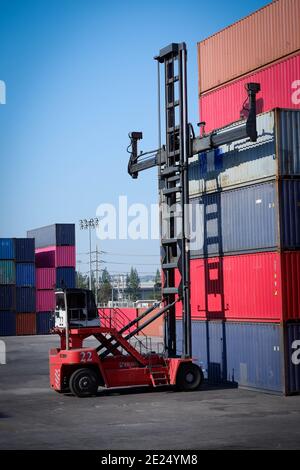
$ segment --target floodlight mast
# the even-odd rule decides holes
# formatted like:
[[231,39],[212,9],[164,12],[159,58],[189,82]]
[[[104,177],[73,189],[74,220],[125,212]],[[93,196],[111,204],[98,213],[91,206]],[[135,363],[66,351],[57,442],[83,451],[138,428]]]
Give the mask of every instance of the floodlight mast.
[[[240,139],[248,138],[252,141],[257,141],[256,116],[256,96],[260,89],[260,85],[256,83],[248,83],[246,87],[249,111],[247,120],[242,121],[228,129],[222,129],[196,137],[192,125],[188,122],[187,99],[187,52],[185,43],[173,43],[160,51],[159,55],[154,59],[158,61],[158,70],[161,64],[164,68],[165,122],[165,145],[160,145],[160,109],[158,114],[159,124],[159,148],[151,152],[138,152],[138,143],[143,137],[142,132],[133,132],[129,133],[131,150],[128,165],[128,172],[132,178],[137,178],[141,171],[157,166],[160,196],[160,203],[165,204],[170,208],[168,220],[167,234],[161,232],[161,259],[163,279],[162,296],[164,304],[169,307],[165,320],[165,347],[169,357],[176,357],[176,315],[175,308],[176,300],[182,302],[182,320],[183,334],[182,357],[189,359],[192,355],[191,322],[190,305],[190,266],[188,233],[185,233],[189,225],[187,208],[189,203],[188,159],[194,155],[199,154]],[[181,234],[176,233],[176,224],[178,220],[178,213],[172,212],[172,208],[180,202],[180,219]],[[160,78],[158,88],[158,102],[160,106]],[[176,271],[180,278],[178,283]]]

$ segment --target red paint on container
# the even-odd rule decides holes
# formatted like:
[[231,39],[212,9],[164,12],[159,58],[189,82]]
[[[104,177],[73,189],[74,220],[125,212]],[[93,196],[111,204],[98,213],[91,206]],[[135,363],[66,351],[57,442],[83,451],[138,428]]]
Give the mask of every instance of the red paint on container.
[[16,316],[16,335],[35,335],[36,333],[36,314],[34,313],[17,313]]
[[56,272],[55,268],[36,268],[36,288],[39,289],[52,289],[55,287],[56,281]]
[[200,121],[206,121],[205,132],[209,132],[215,129],[221,128],[239,120],[243,117],[247,117],[247,113],[243,109],[243,104],[248,95],[245,89],[246,83],[253,82],[261,83],[261,90],[257,96],[257,112],[262,113],[267,112],[275,108],[279,108],[300,109],[300,54],[296,55],[257,72],[250,74],[243,78],[201,96],[199,102]]
[[36,293],[36,310],[39,312],[48,311],[53,311],[55,308],[55,297],[54,290],[37,290]]
[[[265,322],[277,322],[300,319],[300,252],[293,252],[279,253],[274,252],[270,253],[261,253],[191,260],[191,313],[193,319],[226,320]],[[177,318],[181,318],[181,305],[179,302],[176,313]]]
[[35,256],[36,266],[40,268],[63,267],[76,267],[76,259],[75,246],[50,246],[50,247],[35,249]]

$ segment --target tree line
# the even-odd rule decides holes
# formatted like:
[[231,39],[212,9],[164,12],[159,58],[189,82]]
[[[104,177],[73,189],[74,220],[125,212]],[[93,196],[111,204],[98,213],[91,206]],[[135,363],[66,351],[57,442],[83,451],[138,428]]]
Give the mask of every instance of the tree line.
[[[97,293],[98,302],[102,304],[107,304],[111,300],[119,300],[117,297],[117,290],[113,283],[113,279],[107,268],[104,268],[99,277]],[[141,283],[139,275],[135,267],[131,267],[130,271],[126,276],[124,292],[127,300],[134,301],[141,299]],[[161,296],[161,276],[159,270],[157,270],[154,279],[154,287],[153,296],[156,300],[160,300]],[[87,289],[89,286],[89,275],[77,272],[77,287]],[[94,272],[92,272],[92,288],[93,292],[96,292],[97,279]]]

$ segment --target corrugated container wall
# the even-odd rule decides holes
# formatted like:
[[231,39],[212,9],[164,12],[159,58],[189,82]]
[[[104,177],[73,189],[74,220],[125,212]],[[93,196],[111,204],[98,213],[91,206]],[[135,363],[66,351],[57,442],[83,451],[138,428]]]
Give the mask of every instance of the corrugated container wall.
[[16,238],[14,239],[15,245],[15,257],[17,262],[26,262],[31,263],[35,261],[35,242],[33,238]]
[[75,245],[75,224],[55,224],[31,230],[27,232],[27,238],[35,238],[35,247],[40,248],[57,245]]
[[37,290],[36,293],[36,311],[39,312],[49,311],[53,311],[55,307],[55,295],[53,290]]
[[[257,116],[257,125],[258,137],[257,142],[252,142],[248,139],[239,140],[227,145],[223,145],[214,150],[200,154],[189,163],[189,175],[190,195],[195,196],[203,192],[208,193],[261,182],[279,177],[294,176],[300,176],[300,110],[281,110],[277,109]],[[230,129],[236,126],[232,125],[224,129]],[[218,132],[223,132],[223,129]]]
[[76,267],[76,259],[75,246],[53,246],[49,247],[36,249],[35,255],[36,265],[38,267],[44,268],[63,267]]
[[190,248],[192,257],[211,256],[233,253],[241,253],[261,251],[270,251],[277,249],[291,250],[300,248],[300,180],[295,179],[259,184],[222,192],[208,194],[191,200],[192,205],[191,236],[191,243]]
[[36,314],[34,313],[17,313],[16,316],[16,335],[35,335],[36,333]]
[[16,316],[15,312],[7,312],[1,311],[0,314],[0,336],[14,336],[16,333]]
[[15,284],[16,280],[15,264],[14,261],[10,260],[0,260],[0,284]]
[[37,312],[36,317],[36,333],[42,335],[49,334],[52,328],[54,327],[53,314],[52,312]]
[[34,263],[16,263],[16,285],[22,287],[20,286],[27,287],[35,287],[35,267]]
[[[192,321],[192,328],[193,358],[202,367],[205,376],[210,382],[221,383],[226,379],[228,383],[237,386],[284,394],[300,393],[300,323],[290,323],[283,326],[278,324],[269,324],[253,323]],[[177,353],[181,354],[182,332],[182,321],[176,321],[177,339]]]
[[36,288],[39,289],[52,289],[55,287],[56,283],[56,272],[55,268],[36,268]]
[[15,258],[15,251],[14,240],[10,238],[0,238],[0,259],[6,260]]
[[16,297],[15,286],[13,285],[0,285],[0,310],[4,310],[9,311],[15,310],[16,305],[16,300],[15,295]]
[[35,312],[36,310],[36,295],[35,288],[27,287],[17,287],[16,290],[16,311],[21,313],[30,312]]
[[299,20],[300,14],[300,0],[277,0],[263,8],[208,38],[198,43],[199,87],[199,93],[203,93],[223,84],[300,50]]
[[263,69],[258,72],[250,74],[243,78],[201,96],[199,101],[200,115],[200,120],[206,122],[205,131],[208,133],[213,130],[221,128],[239,120],[243,117],[247,118],[247,112],[242,108],[247,96],[245,85],[250,82],[255,82],[260,84],[261,90],[257,95],[257,114],[268,112],[275,108],[279,108],[300,109],[300,85],[299,81],[300,59],[300,54],[297,55]]
[[67,267],[65,268],[57,268],[56,271],[56,287],[59,288],[65,288],[63,287],[71,288],[75,288],[76,280],[76,276],[75,269],[71,267]]
[[267,325],[251,323],[231,323],[226,325],[226,351],[227,361],[228,381],[246,387],[284,393],[285,389],[283,372],[284,364],[284,350],[282,342],[282,330],[280,326],[271,324]]
[[[222,258],[212,258],[191,260],[191,314],[193,319],[200,319],[217,320],[224,319],[232,321],[279,322],[300,320],[300,251],[295,252],[275,253],[258,253],[247,255],[226,256]],[[181,303],[177,303],[176,311],[177,318],[182,318],[182,310]]]

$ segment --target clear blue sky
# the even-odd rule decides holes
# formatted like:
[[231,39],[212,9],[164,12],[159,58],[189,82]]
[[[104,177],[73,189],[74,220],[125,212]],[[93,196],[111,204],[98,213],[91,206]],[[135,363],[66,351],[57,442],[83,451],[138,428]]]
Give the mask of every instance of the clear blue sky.
[[[115,203],[120,194],[128,195],[129,202],[155,203],[157,194],[156,170],[147,171],[136,181],[127,176],[127,160],[128,130],[144,130],[143,149],[152,149],[157,143],[156,64],[152,58],[163,47],[171,42],[186,41],[189,55],[188,73],[189,120],[195,124],[198,120],[196,43],[269,2],[265,0],[234,0],[186,1],[153,0],[149,1],[125,0],[0,0],[0,79],[7,83],[7,105],[0,105],[0,158],[1,236],[14,237],[26,236],[27,229],[58,222],[76,222],[83,217],[93,217],[98,205],[104,202]],[[106,256],[113,264],[106,265],[112,271],[123,271],[135,263],[140,272],[152,272],[159,261],[159,243],[155,241],[116,241],[102,241],[101,248],[109,252],[156,256]],[[87,233],[77,230],[77,252],[88,251]],[[85,262],[86,258],[80,255],[79,259]],[[83,263],[80,270],[88,269]]]

